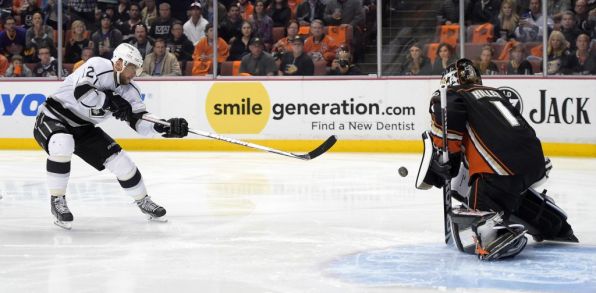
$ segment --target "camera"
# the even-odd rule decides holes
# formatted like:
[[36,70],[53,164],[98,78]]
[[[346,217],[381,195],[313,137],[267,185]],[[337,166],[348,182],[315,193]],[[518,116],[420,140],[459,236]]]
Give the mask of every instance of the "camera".
[[342,67],[347,67],[349,64],[348,60],[340,59],[339,60],[339,65]]
[[282,58],[285,53],[286,52],[280,51],[276,51],[278,52],[273,52],[272,55],[275,60],[280,59]]

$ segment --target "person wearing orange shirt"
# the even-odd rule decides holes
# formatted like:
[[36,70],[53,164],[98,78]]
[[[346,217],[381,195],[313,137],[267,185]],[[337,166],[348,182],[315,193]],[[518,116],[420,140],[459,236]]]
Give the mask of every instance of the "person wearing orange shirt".
[[311,36],[306,39],[304,47],[305,52],[312,58],[315,63],[324,59],[329,65],[335,57],[338,46],[334,39],[328,36],[323,33],[324,26],[322,20],[314,20],[311,24],[310,30]]
[[[213,35],[213,24],[208,24],[205,31],[205,36],[196,44],[193,56],[194,63],[193,61],[192,75],[204,75],[208,74],[212,67],[213,43],[214,42]],[[217,61],[219,64],[227,60],[229,53],[229,46],[222,38],[218,38],[217,49]]]

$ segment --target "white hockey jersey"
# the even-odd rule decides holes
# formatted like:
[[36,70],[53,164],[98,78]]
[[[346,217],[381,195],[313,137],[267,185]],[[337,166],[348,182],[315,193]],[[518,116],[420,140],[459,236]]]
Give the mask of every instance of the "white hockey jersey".
[[[104,91],[110,90],[118,94],[131,104],[133,113],[147,112],[141,97],[140,89],[133,80],[127,85],[121,85],[116,82],[112,61],[99,57],[92,57],[63,81],[58,91],[48,98],[42,110],[45,114],[63,121],[74,127],[100,123],[113,116],[110,111],[102,109],[106,98]],[[131,127],[143,135],[152,135],[157,133],[153,128],[153,123],[141,120],[136,121],[129,121]]]

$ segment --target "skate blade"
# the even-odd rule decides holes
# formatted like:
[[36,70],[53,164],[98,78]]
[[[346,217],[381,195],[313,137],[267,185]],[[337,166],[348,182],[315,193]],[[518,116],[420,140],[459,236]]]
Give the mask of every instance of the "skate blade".
[[55,220],[54,223],[57,226],[62,228],[66,230],[71,230],[72,228],[72,223],[70,222],[66,222]]
[[149,216],[148,215],[147,220],[151,222],[163,223],[167,223],[168,221],[168,219],[164,217],[155,217]]

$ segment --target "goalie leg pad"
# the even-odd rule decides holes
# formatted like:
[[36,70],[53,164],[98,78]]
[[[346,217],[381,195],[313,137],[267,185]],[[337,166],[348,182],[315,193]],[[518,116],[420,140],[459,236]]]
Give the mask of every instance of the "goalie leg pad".
[[522,223],[529,229],[528,233],[532,235],[538,241],[545,240],[549,240],[571,242],[578,242],[578,239],[574,236],[573,231],[567,221],[567,215],[561,208],[557,206],[552,198],[546,195],[546,190],[540,193],[533,189],[529,188],[521,194],[521,204],[519,209],[513,216],[512,220],[518,222]]
[[517,224],[507,224],[502,218],[500,213],[489,212],[465,209],[454,209],[450,215],[452,226],[452,235],[458,249],[463,252],[471,254],[475,254],[482,260],[492,260],[512,257],[520,253],[528,242],[524,235],[527,231],[523,225]]

